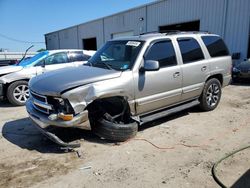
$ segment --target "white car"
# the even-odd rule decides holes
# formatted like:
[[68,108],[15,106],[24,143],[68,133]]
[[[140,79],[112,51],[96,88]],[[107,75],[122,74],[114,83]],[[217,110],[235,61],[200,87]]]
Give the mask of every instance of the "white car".
[[84,63],[86,63],[91,56],[95,53],[95,51],[77,50],[70,50],[67,49],[63,50],[57,50],[45,51],[41,52],[29,59],[22,61],[17,65],[2,67],[0,67],[0,97],[3,98],[7,97],[10,103],[14,105],[24,105],[29,96],[28,81],[33,77],[42,73],[63,68],[70,67],[75,67],[80,66]]

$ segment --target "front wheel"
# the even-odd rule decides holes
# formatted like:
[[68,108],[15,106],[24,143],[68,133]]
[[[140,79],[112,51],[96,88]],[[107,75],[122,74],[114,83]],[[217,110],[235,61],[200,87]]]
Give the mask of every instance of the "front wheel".
[[19,106],[25,105],[25,103],[27,100],[29,96],[28,82],[26,81],[17,81],[11,84],[10,85],[7,90],[7,97],[10,103],[14,105]]
[[204,111],[209,111],[213,110],[218,106],[221,96],[221,84],[219,80],[215,78],[211,78],[213,79],[208,80],[205,84],[204,88],[199,100],[200,100],[200,108]]

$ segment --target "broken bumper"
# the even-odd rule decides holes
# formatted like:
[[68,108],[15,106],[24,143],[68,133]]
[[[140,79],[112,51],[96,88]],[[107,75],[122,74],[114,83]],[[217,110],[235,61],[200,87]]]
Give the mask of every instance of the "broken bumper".
[[76,148],[80,147],[80,143],[67,143],[63,141],[58,137],[54,134],[50,132],[45,129],[43,129],[39,126],[38,125],[32,118],[31,119],[34,123],[36,127],[40,130],[40,132],[44,135],[49,139],[55,143],[63,147],[70,148]]
[[40,127],[44,129],[50,126],[54,126],[68,128],[68,127],[81,128],[85,128],[89,127],[88,112],[89,111],[84,111],[81,113],[75,116],[74,117],[72,120],[68,121],[64,121],[59,119],[57,120],[51,120],[47,117],[49,116],[38,111],[34,108],[32,103],[30,99],[26,103],[26,109],[28,113],[30,118]]
[[76,116],[70,121],[57,120],[53,121],[49,119],[48,120],[48,116],[42,113],[37,111],[33,106],[32,102],[29,99],[26,103],[26,109],[28,113],[30,118],[35,125],[41,132],[43,134],[52,141],[64,147],[75,148],[80,147],[80,143],[66,143],[59,138],[54,134],[53,133],[48,131],[47,129],[49,126],[60,127],[65,127],[63,128],[70,127],[81,128],[85,128],[89,126],[88,113],[89,112],[85,111],[81,113]]

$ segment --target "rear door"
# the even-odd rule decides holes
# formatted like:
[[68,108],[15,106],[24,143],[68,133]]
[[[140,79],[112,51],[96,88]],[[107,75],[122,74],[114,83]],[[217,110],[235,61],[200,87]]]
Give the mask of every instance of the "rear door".
[[188,100],[194,98],[195,98],[201,94],[203,89],[204,84],[210,72],[209,68],[210,70],[209,62],[205,57],[204,53],[201,48],[200,44],[196,38],[190,37],[179,37],[181,38],[177,38],[177,40],[181,54],[183,64],[181,66],[183,77],[183,83],[182,87],[183,91],[182,96],[182,101]]
[[180,101],[182,89],[181,90],[182,82],[181,68],[177,63],[175,51],[171,40],[167,39],[167,40],[156,41],[151,44],[146,52],[144,56],[144,60],[154,60],[159,61],[160,67],[159,71],[148,71],[142,72],[138,71],[138,77],[135,77],[135,85],[137,85],[135,93],[136,101],[136,109],[138,114],[146,113],[155,110],[165,107]]

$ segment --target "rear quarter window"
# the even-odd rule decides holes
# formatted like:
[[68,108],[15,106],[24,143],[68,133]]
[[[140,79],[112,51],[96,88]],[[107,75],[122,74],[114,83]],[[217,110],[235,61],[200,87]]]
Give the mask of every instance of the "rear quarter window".
[[220,37],[216,36],[203,36],[201,37],[203,41],[206,46],[211,57],[215,57],[228,56],[229,54],[228,49],[224,42]]

